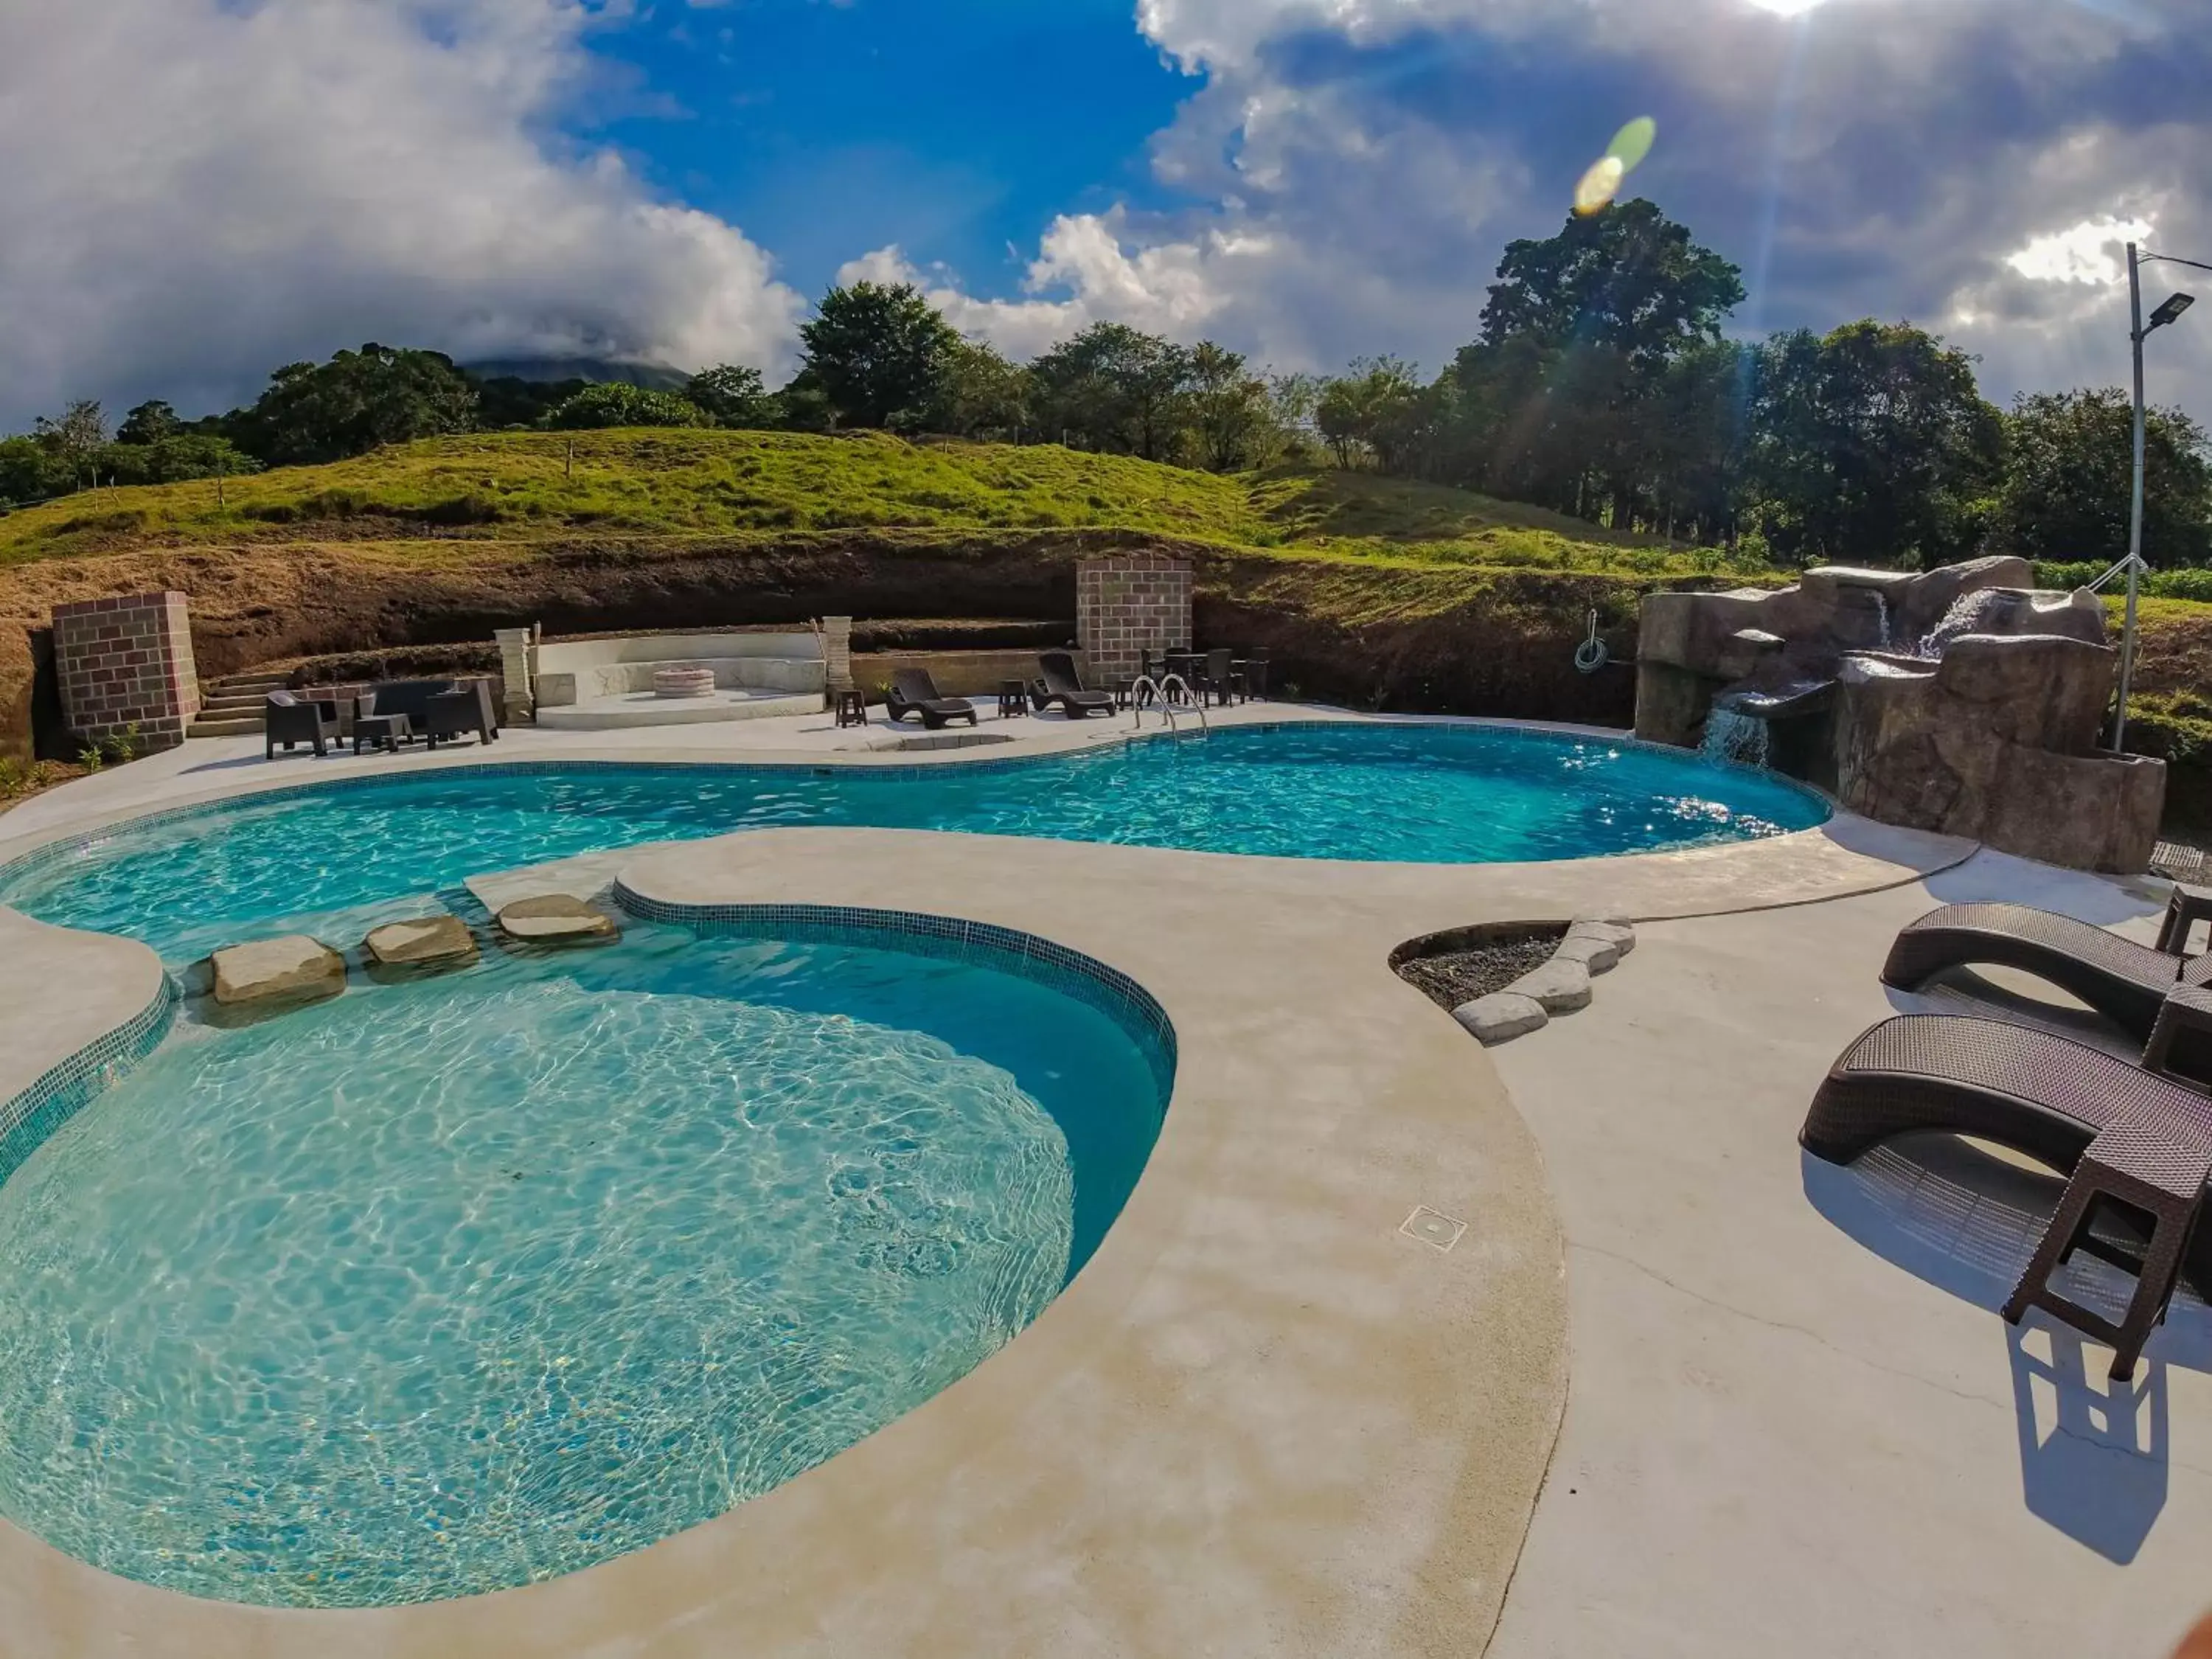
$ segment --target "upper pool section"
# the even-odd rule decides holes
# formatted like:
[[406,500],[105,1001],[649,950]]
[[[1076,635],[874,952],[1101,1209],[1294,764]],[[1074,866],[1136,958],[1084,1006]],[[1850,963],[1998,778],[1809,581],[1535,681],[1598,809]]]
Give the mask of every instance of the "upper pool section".
[[1237,854],[1370,861],[1482,863],[1575,859],[1753,839],[1814,827],[1829,815],[1820,797],[1783,779],[1631,742],[1481,725],[1336,722],[1231,728],[1202,739],[1159,738],[1075,755],[1010,762],[847,768],[541,764],[425,770],[283,790],[139,821],[97,837],[43,850],[0,872],[0,902],[58,924],[138,937],[175,962],[251,935],[276,920],[350,944],[376,907],[454,888],[463,878],[594,851],[764,827],[835,825],[965,831]]

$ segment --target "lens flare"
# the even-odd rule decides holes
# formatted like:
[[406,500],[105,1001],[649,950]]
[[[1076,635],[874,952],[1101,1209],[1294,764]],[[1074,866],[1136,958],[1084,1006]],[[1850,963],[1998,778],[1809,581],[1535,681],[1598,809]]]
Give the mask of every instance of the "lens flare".
[[1629,173],[1646,158],[1656,139],[1656,122],[1648,116],[1632,119],[1615,134],[1603,155],[1583,173],[1574,192],[1574,212],[1587,217],[1601,211],[1613,201]]
[[1617,157],[1608,155],[1601,158],[1587,170],[1577,185],[1574,198],[1574,211],[1585,217],[1596,214],[1612,203],[1625,179],[1627,169]]

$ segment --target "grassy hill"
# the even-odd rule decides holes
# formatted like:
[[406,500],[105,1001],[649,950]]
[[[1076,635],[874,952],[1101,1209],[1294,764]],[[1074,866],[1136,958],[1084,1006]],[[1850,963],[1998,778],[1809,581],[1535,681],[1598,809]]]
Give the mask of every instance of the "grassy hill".
[[0,519],[0,564],[137,547],[281,538],[398,539],[465,537],[514,542],[598,537],[770,538],[824,531],[897,529],[939,532],[1116,529],[1239,549],[1365,560],[1649,576],[1715,571],[1721,556],[1612,532],[1545,511],[1446,488],[1310,468],[1230,477],[1058,447],[907,441],[872,433],[846,436],[656,430],[581,433],[568,434],[495,434],[422,441],[331,465],[278,470],[218,486],[212,482],[90,492]]

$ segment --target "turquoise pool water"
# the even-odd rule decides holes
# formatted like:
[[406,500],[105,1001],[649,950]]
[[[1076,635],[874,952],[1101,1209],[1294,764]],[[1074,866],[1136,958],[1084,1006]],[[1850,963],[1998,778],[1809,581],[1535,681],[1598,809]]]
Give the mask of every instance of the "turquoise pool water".
[[1294,857],[1455,863],[1571,859],[1765,836],[1817,825],[1828,813],[1818,796],[1775,775],[1708,763],[1684,752],[1495,726],[1322,724],[1227,730],[1202,741],[1148,741],[1094,753],[1011,763],[865,769],[550,767],[398,776],[223,805],[116,833],[74,851],[0,870],[0,902],[61,924],[137,936],[179,961],[295,918],[338,944],[355,944],[376,906],[452,888],[464,878],[594,850],[776,825],[842,824],[935,829]]
[[743,940],[635,925],[621,945],[579,955],[497,958],[459,976],[372,988],[244,1030],[183,1024],[149,1061],[68,1122],[0,1187],[0,1513],[76,1556],[127,1577],[222,1600],[321,1607],[413,1601],[492,1589],[580,1569],[708,1519],[826,1459],[954,1382],[1034,1319],[1097,1245],[1142,1170],[1161,1124],[1170,1060],[1094,1005],[994,966],[858,944]]

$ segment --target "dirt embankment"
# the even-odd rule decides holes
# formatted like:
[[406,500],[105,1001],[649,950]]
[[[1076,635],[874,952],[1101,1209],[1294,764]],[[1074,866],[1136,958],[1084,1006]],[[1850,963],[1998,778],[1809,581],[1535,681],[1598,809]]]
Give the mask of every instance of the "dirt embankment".
[[[1397,567],[1250,556],[1114,531],[944,535],[848,532],[777,540],[580,540],[563,543],[293,541],[112,553],[0,568],[0,752],[28,753],[35,730],[49,752],[64,745],[50,665],[39,672],[41,635],[56,603],[174,587],[191,595],[195,653],[203,678],[301,656],[489,641],[494,628],[537,622],[550,634],[799,622],[827,613],[872,617],[981,617],[1064,623],[1073,617],[1076,561],[1096,552],[1131,546],[1188,554],[1198,566],[1195,626],[1200,638],[1271,648],[1277,686],[1303,696],[1379,708],[1534,716],[1626,724],[1632,713],[1634,585],[1609,578]],[[1617,665],[1585,677],[1571,663],[1590,609],[1598,609]]]

